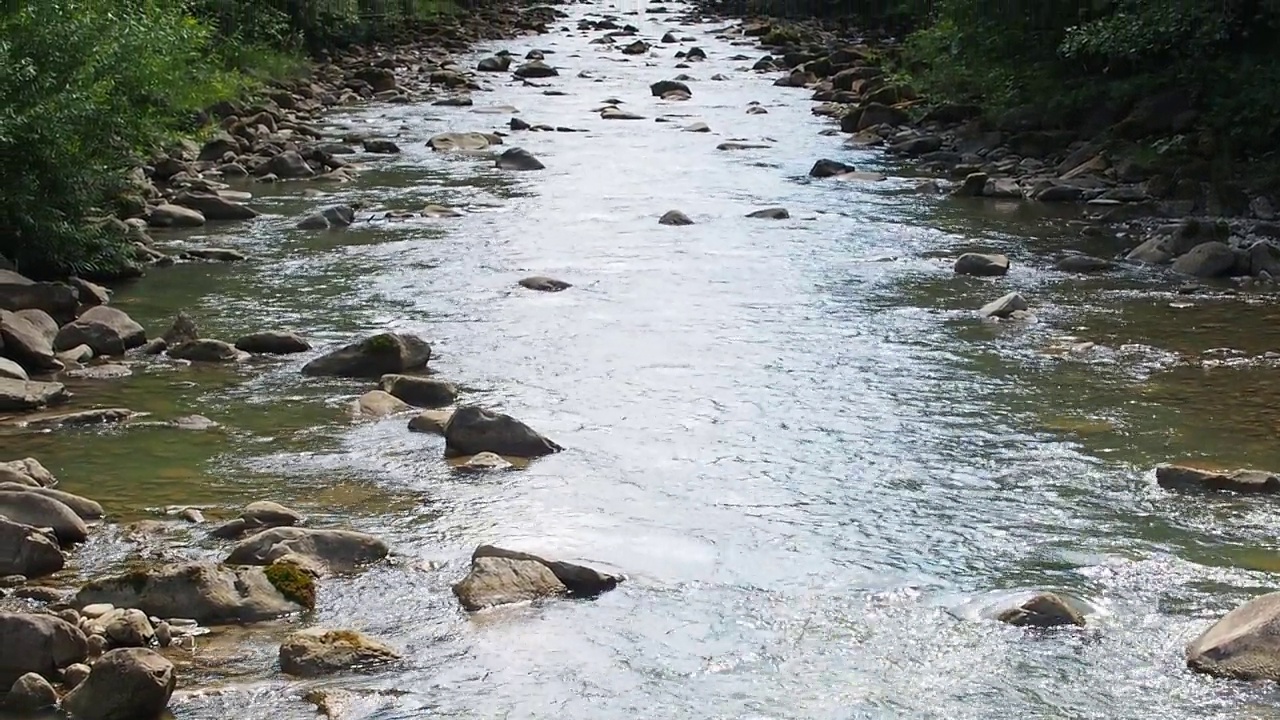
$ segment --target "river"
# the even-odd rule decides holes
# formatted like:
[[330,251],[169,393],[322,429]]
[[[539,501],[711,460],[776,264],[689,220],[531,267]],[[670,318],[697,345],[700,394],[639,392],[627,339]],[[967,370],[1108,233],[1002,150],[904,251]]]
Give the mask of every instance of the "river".
[[[725,21],[680,27],[672,15],[631,16],[654,53],[627,57],[573,27],[602,8],[574,5],[561,31],[486,48],[543,49],[562,75],[529,87],[502,77],[469,108],[382,104],[331,115],[331,128],[396,138],[403,154],[367,157],[370,169],[352,186],[252,185],[259,220],[158,238],[242,250],[249,262],[156,269],[113,301],[157,334],[184,308],[207,336],[228,339],[259,329],[295,328],[321,350],[382,329],[416,333],[433,343],[432,369],[462,387],[464,400],[508,411],[568,449],[518,472],[460,477],[443,461],[441,439],[407,432],[404,417],[353,425],[343,407],[368,385],[302,377],[303,358],[218,368],[139,362],[132,378],[75,384],[82,400],[173,417],[200,412],[223,425],[205,433],[140,428],[5,436],[6,455],[39,457],[72,490],[100,500],[115,520],[72,558],[86,575],[138,557],[216,556],[226,550],[176,523],[157,540],[132,541],[122,525],[189,504],[231,517],[247,501],[270,498],[305,511],[316,525],[350,526],[388,539],[397,561],[323,583],[311,624],[359,628],[404,650],[407,661],[388,670],[309,681],[285,681],[273,666],[282,626],[210,635],[180,667],[182,688],[170,707],[180,720],[314,718],[302,695],[314,688],[351,690],[348,718],[1203,718],[1280,717],[1275,690],[1196,677],[1183,668],[1182,646],[1223,612],[1266,588],[1280,565],[1273,528],[1280,516],[1266,499],[1183,497],[1157,489],[1150,469],[1162,461],[1204,456],[1226,464],[1280,467],[1272,349],[1280,332],[1275,306],[1218,291],[1183,298],[1170,278],[1139,268],[1087,279],[1048,269],[1064,247],[1113,256],[1127,241],[1082,236],[1080,218],[1027,205],[954,200],[915,191],[920,179],[874,150],[845,149],[803,91],[747,70],[761,51],[715,37]],[[487,541],[625,571],[630,580],[603,597],[464,615],[449,591],[476,545]],[[506,140],[543,160],[545,171],[510,174],[483,160],[433,153],[424,143],[433,133],[505,127],[511,105],[524,120],[587,131],[514,133]],[[1040,587],[1064,591],[1095,606],[1088,629],[1037,634],[978,618],[991,597]],[[362,215],[439,203],[464,210],[462,218],[364,222],[338,233],[294,229],[302,214],[353,198],[366,202]],[[950,260],[968,248],[1006,252],[1014,263],[1007,278],[955,277]],[[993,324],[978,320],[976,308],[1013,288],[1027,295],[1040,322]],[[824,156],[889,176],[882,182],[808,179],[808,167]],[[689,102],[653,99],[647,85],[685,72],[695,77]],[[543,274],[575,284],[560,294],[531,293],[515,282]],[[603,120],[592,110],[612,96],[646,120]],[[674,51],[698,45],[709,59],[677,70]],[[746,219],[749,210],[786,206],[790,220]],[[683,209],[696,224],[660,227],[658,216]],[[770,145],[764,149],[718,150],[730,138]],[[657,43],[666,29],[696,42]],[[712,134],[680,130],[704,120]]]

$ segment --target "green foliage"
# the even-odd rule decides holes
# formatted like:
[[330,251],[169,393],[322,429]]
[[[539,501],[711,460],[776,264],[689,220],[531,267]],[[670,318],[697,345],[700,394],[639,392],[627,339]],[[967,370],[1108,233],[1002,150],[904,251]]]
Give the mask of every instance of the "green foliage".
[[37,275],[72,273],[107,275],[126,270],[131,256],[122,236],[109,232],[110,225],[92,225],[86,222],[122,190],[124,173],[140,150],[166,140],[212,99],[236,92],[239,81],[209,64],[210,30],[184,13],[181,5],[161,0],[16,0],[0,16],[0,161],[7,171],[0,175],[0,253],[14,261],[22,271]]

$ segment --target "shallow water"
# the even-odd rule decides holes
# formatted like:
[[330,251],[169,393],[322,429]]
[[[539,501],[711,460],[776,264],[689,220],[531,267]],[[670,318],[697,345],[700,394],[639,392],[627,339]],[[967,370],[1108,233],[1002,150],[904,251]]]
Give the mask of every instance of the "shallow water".
[[[255,499],[274,499],[306,511],[317,525],[346,525],[388,538],[397,562],[323,584],[316,613],[301,622],[363,629],[406,650],[398,667],[317,681],[284,681],[273,666],[280,625],[212,636],[184,664],[173,712],[180,719],[315,717],[305,692],[316,687],[352,691],[346,718],[434,718],[1277,717],[1275,690],[1193,676],[1183,669],[1182,646],[1225,610],[1270,585],[1280,557],[1272,530],[1280,516],[1267,498],[1183,497],[1155,487],[1153,464],[1188,457],[1280,468],[1274,383],[1275,308],[1250,295],[1178,296],[1176,279],[1134,268],[1088,280],[1047,270],[1062,248],[1113,255],[1124,243],[1082,238],[1077,218],[1028,206],[952,201],[912,192],[918,181],[873,151],[843,149],[801,90],[779,88],[746,69],[761,52],[714,37],[725,22],[679,27],[673,14],[631,18],[656,50],[641,59],[587,41],[601,34],[566,31],[504,44],[517,55],[542,47],[562,74],[529,88],[500,75],[472,108],[377,106],[330,117],[336,130],[395,136],[404,154],[371,157],[361,182],[312,198],[301,184],[250,187],[265,215],[252,223],[157,239],[239,248],[251,262],[166,268],[117,293],[116,303],[157,333],[184,307],[211,338],[289,326],[322,348],[383,329],[417,333],[433,342],[432,369],[465,388],[464,399],[511,412],[569,449],[514,474],[458,477],[444,463],[440,438],[407,433],[404,418],[352,425],[343,406],[369,385],[301,377],[303,357],[214,369],[140,360],[129,379],[76,385],[82,403],[130,407],[166,419],[197,412],[224,424],[219,430],[125,429],[2,436],[6,455],[40,457],[70,490],[98,498],[119,521],[162,517],[166,507],[196,505],[216,519]],[[449,593],[475,545],[488,541],[624,570],[631,580],[593,602],[558,602],[465,616]],[[585,128],[585,133],[518,133],[507,139],[546,162],[542,173],[504,173],[482,159],[436,155],[423,144],[432,133],[503,128],[509,116],[475,111],[505,104],[529,122]],[[1098,608],[1087,631],[1033,635],[975,617],[991,595],[1031,588],[1061,588]],[[143,557],[214,556],[226,550],[179,526],[138,542],[113,525],[98,532],[60,583]],[[367,212],[453,205],[465,218],[362,224],[340,233],[293,230],[305,211],[362,198]],[[970,247],[1003,251],[1014,261],[1008,278],[955,278],[949,258]],[[984,325],[973,310],[1013,288],[1032,299],[1038,324]],[[889,174],[885,182],[812,181],[805,173],[822,156]],[[666,29],[694,38],[710,59],[682,71],[658,39]],[[692,101],[671,104],[649,96],[648,83],[684,72],[694,76]],[[563,294],[533,294],[515,282],[536,273],[575,283]],[[648,120],[604,121],[591,111],[611,96]],[[770,140],[768,150],[717,151],[727,139]],[[747,220],[749,210],[785,205],[791,220]],[[656,217],[678,207],[697,224],[664,228]],[[566,28],[598,8],[573,8]],[[745,115],[748,102],[761,101],[769,114]],[[703,119],[715,133],[680,132]]]

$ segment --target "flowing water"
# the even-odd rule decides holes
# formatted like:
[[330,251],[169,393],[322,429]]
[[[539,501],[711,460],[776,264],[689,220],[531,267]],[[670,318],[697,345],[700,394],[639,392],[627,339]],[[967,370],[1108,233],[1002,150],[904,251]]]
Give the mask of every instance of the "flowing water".
[[[417,333],[433,343],[433,370],[464,387],[464,400],[506,410],[568,448],[519,472],[459,477],[444,463],[440,438],[406,432],[404,417],[353,425],[343,406],[369,385],[301,377],[301,358],[214,369],[140,360],[129,379],[76,384],[82,403],[131,407],[161,420],[198,412],[223,424],[211,432],[141,428],[2,435],[6,456],[38,456],[69,489],[101,500],[115,520],[75,555],[66,583],[140,557],[216,556],[226,549],[176,521],[140,538],[120,528],[189,504],[224,518],[252,499],[273,499],[306,511],[317,525],[345,525],[387,538],[397,561],[323,584],[315,613],[301,622],[361,629],[403,648],[407,660],[389,669],[316,681],[286,681],[273,667],[281,626],[215,633],[182,659],[177,718],[310,719],[309,689],[347,689],[349,718],[1280,718],[1274,689],[1206,679],[1183,669],[1182,646],[1225,610],[1268,587],[1280,561],[1273,529],[1280,515],[1266,498],[1183,497],[1157,489],[1150,469],[1158,462],[1197,456],[1232,465],[1280,466],[1274,364],[1279,310],[1246,294],[1176,295],[1177,281],[1146,269],[1087,279],[1046,269],[1063,247],[1113,255],[1126,241],[1083,237],[1078,219],[1014,204],[959,202],[914,192],[919,180],[874,151],[843,148],[802,90],[773,87],[772,78],[746,71],[761,51],[715,37],[723,22],[680,26],[672,14],[629,17],[656,47],[649,57],[628,57],[569,27],[603,9],[574,5],[562,31],[488,48],[545,49],[562,74],[535,88],[501,78],[469,108],[381,105],[330,116],[332,129],[395,137],[404,154],[363,158],[371,169],[352,187],[255,186],[258,221],[158,240],[237,248],[253,256],[247,263],[166,268],[117,293],[116,303],[157,333],[184,307],[211,338],[288,326],[323,348],[383,329]],[[557,602],[464,615],[450,593],[474,546],[488,541],[626,571],[629,581],[593,602]],[[504,127],[511,105],[524,120],[586,130],[515,134],[508,139],[545,161],[543,172],[503,173],[482,159],[434,154],[423,143],[432,133]],[[1095,607],[1088,630],[1035,634],[982,619],[992,599],[1035,588],[1062,589]],[[464,210],[463,218],[362,223],[340,233],[293,230],[301,214],[352,198],[366,202],[366,213],[443,204]],[[1006,279],[954,277],[949,258],[968,248],[1006,251],[1015,267]],[[995,325],[977,320],[976,307],[1013,288],[1031,298],[1040,322]],[[810,180],[806,171],[821,156],[889,175],[885,182]],[[689,72],[693,100],[666,103],[650,96],[649,82]],[[526,292],[515,280],[538,273],[575,284],[560,294]],[[611,96],[647,120],[605,121],[592,111]],[[673,52],[697,44],[710,58],[680,71]],[[657,216],[682,208],[697,224],[660,227]],[[749,210],[785,205],[787,220],[746,219]],[[769,145],[768,149],[716,150],[731,137]],[[667,28],[696,42],[656,44]],[[713,134],[680,130],[702,119]],[[769,113],[745,114],[755,100]]]

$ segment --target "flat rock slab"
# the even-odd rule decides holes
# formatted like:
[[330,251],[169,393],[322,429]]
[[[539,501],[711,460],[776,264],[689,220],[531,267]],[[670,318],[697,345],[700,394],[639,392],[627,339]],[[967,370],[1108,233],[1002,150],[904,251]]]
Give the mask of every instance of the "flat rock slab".
[[0,378],[0,412],[27,412],[67,401],[71,396],[63,384],[54,382],[26,381],[8,378]]
[[1260,470],[1242,469],[1225,471],[1170,464],[1159,466],[1156,471],[1157,483],[1163,488],[1172,490],[1193,491],[1231,491],[1247,493],[1273,493],[1280,492],[1280,475]]

